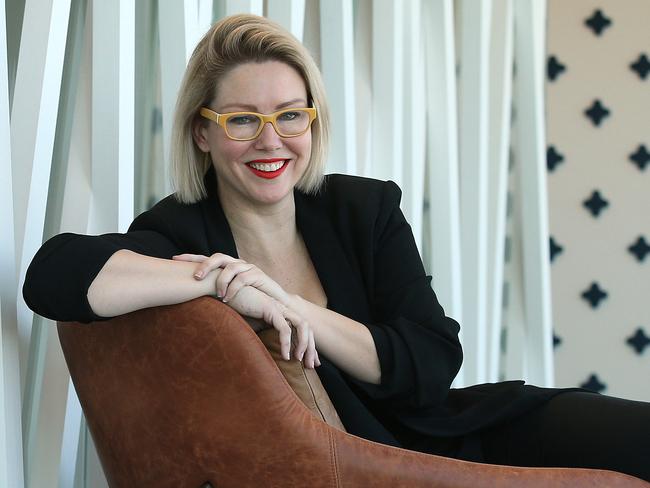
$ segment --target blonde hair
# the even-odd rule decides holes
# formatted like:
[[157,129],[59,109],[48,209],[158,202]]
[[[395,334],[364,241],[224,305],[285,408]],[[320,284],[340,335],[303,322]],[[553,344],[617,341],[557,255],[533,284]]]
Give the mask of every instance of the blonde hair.
[[318,115],[312,126],[312,144],[309,166],[297,184],[298,189],[307,193],[316,193],[322,183],[329,139],[329,114],[321,75],[313,59],[305,47],[285,29],[263,17],[244,14],[227,17],[214,24],[197,45],[189,61],[180,89],[175,111],[171,145],[171,169],[173,185],[176,191],[176,198],[183,203],[194,203],[207,195],[203,179],[211,164],[210,156],[199,149],[193,138],[193,127],[197,119],[199,109],[213,99],[220,81],[227,72],[238,65],[249,62],[261,62],[272,60],[283,62],[297,70],[305,82],[308,99],[317,110]]

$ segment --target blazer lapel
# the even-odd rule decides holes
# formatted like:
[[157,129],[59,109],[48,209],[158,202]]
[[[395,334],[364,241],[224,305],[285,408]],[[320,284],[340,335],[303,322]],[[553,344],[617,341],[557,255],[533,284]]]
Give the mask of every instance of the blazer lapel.
[[366,294],[357,267],[352,264],[337,237],[337,232],[323,202],[317,197],[311,197],[296,191],[295,196],[297,227],[302,236],[322,285],[328,299],[328,308],[356,320],[365,321],[370,320]]

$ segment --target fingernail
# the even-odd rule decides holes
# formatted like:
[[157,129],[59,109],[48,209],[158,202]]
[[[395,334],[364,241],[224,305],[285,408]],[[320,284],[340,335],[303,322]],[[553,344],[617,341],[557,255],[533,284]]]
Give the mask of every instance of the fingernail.
[[196,278],[200,278],[199,279],[203,277],[203,272],[201,271],[199,271],[194,274],[194,275]]

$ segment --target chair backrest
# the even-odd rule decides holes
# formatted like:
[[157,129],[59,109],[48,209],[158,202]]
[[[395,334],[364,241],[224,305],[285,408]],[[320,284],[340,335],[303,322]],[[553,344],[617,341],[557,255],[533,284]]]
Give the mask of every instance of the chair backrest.
[[[269,354],[251,329],[236,312],[215,300],[205,297],[182,304],[142,310],[106,321],[88,324],[62,323],[58,325],[59,337],[70,372],[110,487],[198,487],[207,481],[214,486],[259,486],[259,480],[269,479],[268,464],[255,461],[261,459],[282,463],[287,459],[298,461],[313,472],[328,469],[331,456],[326,424],[316,420],[288,386]],[[281,440],[290,438],[289,431],[296,429],[314,434],[325,442],[306,435],[286,446]],[[303,480],[311,486],[335,486],[326,477],[319,483]]]

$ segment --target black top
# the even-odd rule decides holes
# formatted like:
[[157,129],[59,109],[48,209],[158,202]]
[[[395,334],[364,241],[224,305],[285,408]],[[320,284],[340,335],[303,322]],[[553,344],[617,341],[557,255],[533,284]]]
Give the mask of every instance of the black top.
[[[322,365],[316,369],[347,430],[352,434],[387,444],[423,450],[423,439],[463,436],[525,412],[561,391],[528,386],[519,381],[481,385],[460,389],[449,388],[462,363],[462,351],[458,338],[459,326],[453,319],[446,317],[430,285],[431,277],[426,274],[409,226],[399,207],[401,192],[395,183],[342,175],[328,175],[319,195],[295,194],[297,224],[328,299],[328,308],[366,325],[374,338],[382,373],[380,386],[351,378],[321,355]],[[100,236],[61,234],[47,241],[36,254],[27,272],[23,293],[26,303],[37,313],[54,320],[87,322],[106,319],[93,313],[87,300],[87,289],[110,256],[119,249],[128,249],[146,255],[169,259],[172,255],[186,253],[209,255],[220,252],[236,257],[237,253],[232,233],[218,200],[215,175],[212,169],[206,176],[207,198],[194,204],[181,204],[171,195],[136,218],[126,234],[107,234]]]

